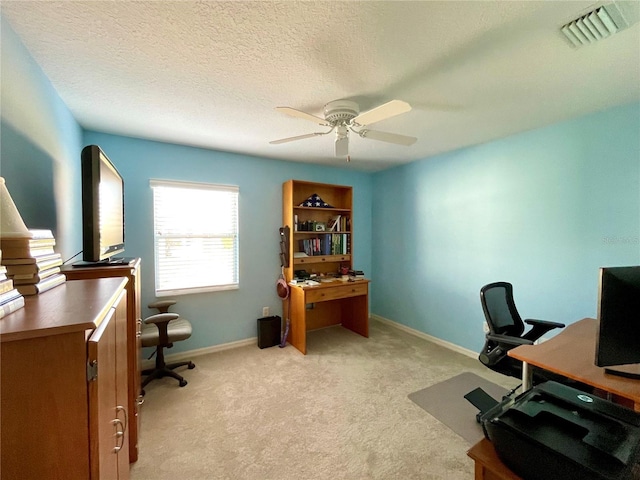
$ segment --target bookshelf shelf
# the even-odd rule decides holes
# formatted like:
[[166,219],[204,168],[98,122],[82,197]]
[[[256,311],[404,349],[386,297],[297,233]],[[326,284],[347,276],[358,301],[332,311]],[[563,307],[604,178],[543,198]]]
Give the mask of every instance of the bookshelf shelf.
[[[311,274],[337,274],[342,266],[352,269],[352,247],[353,241],[351,228],[352,216],[352,187],[295,180],[289,180],[283,184],[283,224],[290,226],[290,237],[289,268],[284,269],[287,282],[294,278],[294,270],[305,269]],[[332,207],[319,207],[299,206],[313,195],[317,195],[320,199]],[[295,257],[295,253],[307,253],[307,257]],[[337,225],[332,228],[333,221]]]

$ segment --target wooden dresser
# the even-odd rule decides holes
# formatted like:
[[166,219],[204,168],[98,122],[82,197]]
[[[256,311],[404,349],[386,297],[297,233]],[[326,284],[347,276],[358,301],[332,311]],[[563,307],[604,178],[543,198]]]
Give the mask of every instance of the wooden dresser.
[[113,278],[67,282],[40,295],[25,297],[25,307],[0,320],[0,408],[2,415],[0,465],[3,478],[28,480],[57,479],[72,480],[129,479],[127,352],[127,313],[126,278]]
[[101,267],[92,266],[88,267],[66,266],[62,269],[68,280],[74,280],[119,277],[124,277],[129,280],[126,286],[127,296],[127,371],[129,391],[128,400],[128,411],[132,413],[128,417],[129,443],[129,461],[132,463],[138,460],[138,441],[141,417],[140,410],[143,399],[141,385],[141,342],[140,337],[142,325],[141,312],[141,258],[134,258],[127,264],[117,264]]

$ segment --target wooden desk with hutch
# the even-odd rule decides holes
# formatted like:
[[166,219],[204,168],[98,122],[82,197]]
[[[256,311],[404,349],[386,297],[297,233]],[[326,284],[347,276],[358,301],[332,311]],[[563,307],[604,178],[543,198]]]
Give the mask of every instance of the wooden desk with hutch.
[[[295,180],[289,180],[283,184],[283,225],[289,226],[289,249],[286,253],[288,264],[284,269],[285,278],[288,283],[294,278],[296,270],[303,270],[320,275],[326,275],[327,279],[338,273],[341,267],[353,269],[352,195],[352,187]],[[290,286],[290,299],[283,301],[284,316],[290,320],[289,342],[303,354],[307,353],[306,331],[339,324],[365,337],[369,335],[368,290],[369,280],[361,279],[351,282],[346,282],[336,279],[330,282],[323,282],[316,286]],[[316,254],[301,256],[304,252],[301,242],[305,240],[319,239],[322,237],[339,240],[344,247],[339,252],[337,247],[322,255]],[[313,194],[317,195],[332,208],[317,206],[299,206]],[[342,217],[334,230],[328,231],[329,220],[338,216]],[[318,224],[323,224],[324,229],[302,230],[301,225]]]

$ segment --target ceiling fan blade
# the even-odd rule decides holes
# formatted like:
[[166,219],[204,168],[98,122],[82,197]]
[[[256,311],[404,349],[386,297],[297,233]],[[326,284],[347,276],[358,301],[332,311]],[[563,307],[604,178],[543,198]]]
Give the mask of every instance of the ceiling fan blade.
[[413,144],[417,141],[417,138],[403,135],[379,131],[367,130],[363,130],[358,134],[364,138],[368,138],[385,142],[402,145],[409,146]]
[[268,142],[271,144],[280,144],[300,140],[317,136],[325,135],[327,133],[319,133],[315,133],[305,134],[300,136],[290,137],[272,141]]
[[320,125],[328,125],[327,121],[321,118],[299,110],[289,107],[276,107],[276,110],[291,116],[304,119],[311,121]]
[[399,100],[393,100],[384,104],[362,113],[353,118],[352,122],[362,126],[369,125],[400,114],[408,112],[411,110],[411,106],[406,102]]
[[345,135],[346,136],[337,136],[335,143],[335,157],[343,157],[348,155],[349,137]]

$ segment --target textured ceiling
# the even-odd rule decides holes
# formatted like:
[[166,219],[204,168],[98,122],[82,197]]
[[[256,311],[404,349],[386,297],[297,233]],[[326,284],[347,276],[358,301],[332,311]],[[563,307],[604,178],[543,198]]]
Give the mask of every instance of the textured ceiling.
[[[613,106],[640,100],[640,45],[639,2],[616,2],[631,21],[631,27],[603,41],[573,49],[558,28],[602,3],[575,1],[443,1],[324,1],[320,2],[180,1],[89,1],[43,2],[2,0],[0,9],[81,125],[87,129],[251,155],[374,171],[466,146],[481,143]],[[288,106],[322,117],[324,104],[335,99],[357,100],[362,112],[396,98],[412,104],[411,112],[376,123],[374,129],[418,137],[416,144],[406,147],[350,136],[351,163],[334,156],[333,134],[279,145],[268,144],[272,140],[324,130],[316,124],[276,112],[275,106]]]

